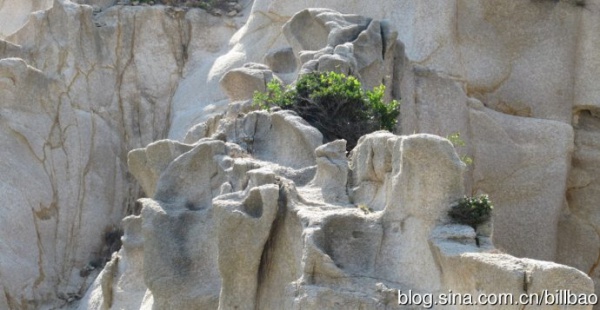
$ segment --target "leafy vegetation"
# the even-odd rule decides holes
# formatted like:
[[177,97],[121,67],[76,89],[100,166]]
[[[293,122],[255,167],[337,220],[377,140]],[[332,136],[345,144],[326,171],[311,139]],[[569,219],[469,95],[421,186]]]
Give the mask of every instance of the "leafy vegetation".
[[452,207],[449,212],[450,217],[459,223],[469,225],[475,228],[478,225],[490,220],[493,206],[487,195],[481,195],[477,197],[464,197],[459,200],[458,204]]
[[284,87],[277,81],[273,80],[268,83],[266,93],[254,92],[254,103],[263,109],[278,107],[295,111],[310,124],[320,130],[326,140],[345,139],[347,143],[347,149],[351,150],[362,135],[378,130],[394,131],[399,113],[399,103],[395,100],[384,104],[385,85],[381,85],[365,92],[357,78],[334,72],[316,72],[303,75],[298,79],[295,85]]
[[[465,141],[460,137],[460,132],[455,132],[457,133],[453,133],[446,137],[453,145],[455,148],[458,147],[462,147],[466,145]],[[473,159],[470,157],[466,155],[462,155],[460,158],[462,162],[466,164],[466,165],[470,165],[473,164]]]

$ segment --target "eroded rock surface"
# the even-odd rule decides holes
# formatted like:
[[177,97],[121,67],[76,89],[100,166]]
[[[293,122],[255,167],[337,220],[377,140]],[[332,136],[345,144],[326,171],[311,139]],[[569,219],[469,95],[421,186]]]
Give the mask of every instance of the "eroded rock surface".
[[[135,209],[134,200],[143,195],[126,170],[127,151],[167,136],[170,127],[172,100],[181,79],[186,76],[188,68],[212,61],[236,29],[235,22],[212,16],[200,9],[184,10],[162,6],[151,7],[111,6],[101,10],[69,1],[57,0],[53,2],[41,1],[0,1],[0,105],[1,193],[7,203],[0,217],[0,233],[11,238],[0,241],[0,309],[54,308],[82,297],[102,266],[110,259],[110,250],[116,250],[121,219]],[[221,34],[210,38],[198,34],[211,30]],[[15,31],[9,23],[21,23]],[[149,158],[153,164],[161,159]],[[21,12],[37,11],[30,15]]]
[[[386,84],[389,98],[403,99],[400,133],[460,134],[468,144],[458,151],[475,159],[467,169],[464,184],[468,193],[489,192],[496,204],[494,242],[507,252],[521,256],[553,260],[579,268],[598,281],[599,221],[595,213],[598,197],[595,178],[599,145],[595,133],[599,95],[598,29],[600,1],[469,1],[417,2],[410,0],[381,1],[376,5],[340,0],[319,1],[255,0],[247,24],[233,35],[245,18],[217,18],[202,11],[155,6],[113,6],[113,0],[80,0],[91,8],[68,1],[0,1],[0,103],[1,186],[8,208],[0,217],[0,230],[11,237],[1,244],[0,308],[51,307],[80,297],[97,272],[98,262],[106,261],[107,236],[118,230],[119,220],[136,207],[133,200],[141,193],[126,172],[126,152],[168,136],[172,139],[130,154],[130,167],[146,194],[153,198],[160,186],[162,200],[145,201],[147,215],[173,230],[156,236],[157,244],[187,233],[175,230],[177,221],[211,221],[189,214],[211,205],[215,197],[248,189],[248,171],[259,166],[295,183],[303,205],[359,205],[384,213],[393,183],[391,158],[397,137],[379,132],[352,155],[379,167],[350,164],[352,186],[343,191],[345,165],[336,145],[327,145],[315,154],[321,138],[294,125],[289,116],[278,115],[280,126],[267,113],[236,119],[254,108],[246,101],[240,101],[224,116],[229,100],[218,84],[226,73],[247,63],[265,62],[276,77],[289,84],[300,70],[331,69],[358,74],[367,85]],[[309,273],[300,267],[304,255],[322,273],[339,280],[335,259],[323,260],[320,253],[344,253],[319,245],[304,251],[302,217],[287,216],[280,222],[274,221],[265,248],[280,247],[268,257],[287,264],[259,268],[255,305],[288,305],[291,290],[301,301],[315,307],[324,295],[336,306],[379,304],[352,293],[319,286],[286,285]],[[109,265],[94,284],[92,304],[126,308],[172,306],[168,292],[155,298],[140,280],[140,247],[137,255],[126,253]],[[217,188],[207,183],[203,193],[194,193],[193,185],[180,183],[174,176],[161,178],[172,161],[196,148],[201,137],[227,143],[215,156],[245,159],[226,173],[228,160],[218,162],[214,184],[229,178]],[[216,307],[220,293],[219,275],[212,273],[200,295],[190,289],[176,292],[182,307],[197,302]],[[375,241],[387,228],[378,229],[374,214],[359,219],[353,214],[325,222],[341,229],[353,224]],[[467,265],[498,270],[497,262],[512,262],[512,258],[485,256],[470,259]],[[517,283],[522,269],[538,268],[538,262],[519,262],[499,270],[516,274],[508,283]],[[338,254],[331,254],[354,272],[373,275],[356,267],[375,258],[361,257],[354,261]],[[197,248],[188,255],[173,254],[160,264],[184,264],[201,253]],[[468,268],[442,267],[450,274],[467,274],[475,279],[485,276]],[[388,283],[373,289],[387,303],[393,303]],[[464,261],[463,254],[438,260],[442,266]],[[285,136],[251,123],[259,121],[287,131]],[[245,90],[237,99],[246,99],[259,84]],[[158,293],[167,285],[159,281],[151,283]],[[357,243],[370,254],[372,244]],[[572,270],[546,265],[542,270]],[[141,238],[141,234],[125,225],[125,230]],[[218,260],[212,260],[208,267],[217,270]],[[118,278],[126,289],[110,283]],[[201,276],[190,273],[189,283]],[[193,247],[183,240],[179,248]],[[329,8],[304,10],[314,5]],[[321,236],[323,229],[314,229],[315,236]],[[207,243],[216,248],[216,238]],[[422,263],[431,266],[429,258]]]
[[[462,179],[465,167],[449,140],[426,134],[399,136],[386,132],[378,132],[362,137],[349,160],[345,155],[345,140],[337,140],[326,144],[296,143],[286,156],[298,158],[288,161],[264,153],[277,152],[278,136],[284,137],[295,131],[301,136],[314,138],[299,141],[318,141],[321,137],[302,121],[283,122],[263,143],[253,144],[239,138],[246,123],[255,120],[255,127],[276,125],[279,117],[294,118],[290,112],[279,111],[274,113],[255,112],[219,120],[215,132],[188,145],[191,149],[174,158],[160,174],[153,199],[142,199],[141,230],[137,228],[139,217],[127,218],[125,249],[116,254],[110,264],[116,271],[112,290],[97,286],[83,299],[86,309],[96,309],[108,299],[118,301],[118,295],[105,294],[120,289],[127,291],[120,283],[129,281],[140,265],[120,265],[127,262],[132,240],[143,240],[143,278],[138,275],[137,284],[144,283],[149,288],[142,299],[142,290],[136,288],[138,309],[151,306],[156,309],[335,309],[360,307],[364,309],[402,309],[398,302],[398,289],[424,293],[453,292],[465,294],[510,292],[516,294],[568,288],[579,293],[593,293],[593,281],[580,271],[567,266],[498,254],[492,243],[490,230],[451,223],[447,213],[452,203],[462,196],[464,190]],[[135,165],[136,176],[153,176],[155,167]],[[159,144],[170,145],[171,141],[161,141],[132,153],[149,153]],[[302,149],[312,148],[315,156],[301,160]]]

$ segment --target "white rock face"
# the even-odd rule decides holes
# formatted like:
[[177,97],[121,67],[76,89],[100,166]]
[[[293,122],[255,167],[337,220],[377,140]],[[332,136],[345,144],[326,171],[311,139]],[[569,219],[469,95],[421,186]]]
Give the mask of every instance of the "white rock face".
[[[582,191],[572,190],[566,195],[567,181],[589,184],[579,171],[593,170],[593,164],[582,165],[580,160],[571,163],[571,154],[584,148],[573,141],[572,119],[581,111],[595,110],[600,103],[598,85],[593,82],[600,73],[597,54],[598,44],[596,28],[600,19],[599,0],[589,0],[581,7],[570,1],[521,1],[497,2],[460,0],[430,3],[407,1],[382,1],[376,5],[364,5],[361,1],[294,2],[279,0],[255,1],[248,23],[234,36],[232,51],[219,59],[211,72],[224,72],[245,62],[257,62],[267,55],[290,46],[296,54],[298,63],[302,64],[301,49],[320,50],[328,44],[327,26],[322,23],[304,31],[303,39],[289,41],[291,30],[284,41],[280,29],[294,13],[307,7],[318,6],[379,19],[386,18],[402,43],[406,56],[395,56],[392,91],[395,96],[403,98],[401,126],[402,133],[425,132],[445,136],[458,131],[468,144],[460,152],[473,158],[475,163],[468,171],[465,183],[468,193],[489,192],[496,203],[496,233],[494,237],[500,247],[516,255],[562,262],[577,266],[590,273],[597,260],[598,237],[595,232],[600,225],[590,213],[578,210],[591,208],[599,197],[591,198],[593,189],[577,198]],[[483,123],[478,100],[488,108],[504,114],[494,127]],[[180,138],[183,130],[172,128],[170,136]],[[489,140],[498,135],[502,147]],[[573,252],[582,253],[582,258],[571,258]],[[315,17],[306,14],[306,21]],[[536,240],[536,246],[531,246],[531,240]]]
[[[146,202],[145,215],[175,230],[177,221],[205,221],[208,226],[191,229],[202,234],[213,225],[211,219],[180,214],[193,210],[179,209],[185,198],[193,209],[209,206],[215,197],[254,188],[266,200],[273,182],[249,188],[246,172],[255,165],[250,161],[236,165],[229,183],[207,184],[207,193],[194,193],[192,184],[177,183],[176,176],[160,178],[178,157],[195,149],[201,137],[232,141],[214,156],[250,155],[270,165],[273,174],[294,181],[307,205],[363,203],[377,212],[387,212],[388,193],[395,183],[389,176],[395,138],[381,132],[362,145],[371,152],[352,154],[383,168],[354,167],[348,180],[356,182],[344,197],[344,165],[338,145],[328,145],[313,153],[321,144],[319,136],[303,129],[291,116],[255,114],[240,121],[233,117],[251,110],[249,102],[240,101],[223,117],[229,101],[219,85],[226,72],[252,62],[269,64],[274,76],[289,84],[307,64],[358,71],[368,85],[387,84],[389,98],[403,98],[400,133],[428,133],[445,136],[458,131],[468,145],[458,151],[475,159],[466,171],[464,185],[468,193],[488,192],[496,205],[494,243],[513,255],[556,261],[576,267],[592,276],[599,288],[598,256],[600,219],[597,215],[598,117],[600,87],[596,81],[600,73],[599,42],[600,0],[587,0],[582,7],[571,1],[480,1],[462,0],[440,1],[384,0],[375,5],[361,1],[332,0],[320,1],[255,0],[247,23],[236,33],[246,18],[218,18],[201,11],[154,6],[150,7],[111,6],[115,1],[94,0],[74,1],[0,0],[0,119],[0,193],[8,206],[0,217],[0,248],[0,305],[1,309],[51,308],[82,296],[98,271],[89,269],[109,258],[112,239],[122,217],[133,212],[135,199],[144,194],[152,198],[165,188],[159,197],[179,206],[172,211],[160,200]],[[153,281],[148,285],[140,283],[142,256],[157,257],[163,243],[185,233],[176,231],[152,237],[157,243],[134,254],[122,253],[92,286],[107,291],[112,279],[121,279],[111,298],[92,290],[98,299],[87,297],[91,308],[112,304],[115,308],[184,307],[196,302],[216,309],[222,291],[217,258],[209,260],[210,277],[200,295],[188,287],[170,295],[162,292],[169,284]],[[305,250],[296,239],[301,237],[301,216],[286,218],[291,228],[264,244],[281,243],[274,257],[289,264],[269,270],[283,280],[257,280],[256,305],[316,305],[322,296],[329,296],[332,305],[371,304],[352,294],[345,295],[330,288],[298,286],[298,302],[286,300],[288,285],[306,273],[300,266]],[[430,267],[453,259],[436,257],[435,250],[417,248],[426,258],[421,262],[434,281],[424,289],[444,289],[457,283],[437,278],[439,271]],[[281,31],[293,15],[310,6],[344,11],[344,15],[322,10],[305,11],[304,22],[321,24],[306,31]],[[349,25],[348,20],[356,20],[366,37],[330,42],[330,29]],[[373,228],[374,235],[385,235],[386,228],[348,214],[350,224],[331,224]],[[187,256],[173,250],[162,264],[183,263],[202,252],[195,247]],[[247,196],[219,199],[227,212],[242,208],[239,203],[257,199]],[[422,241],[438,227],[414,223],[415,238]],[[129,167],[141,185],[141,191],[127,172],[127,152],[166,137],[172,138],[129,154]],[[472,267],[484,260],[493,270],[504,256],[467,259]],[[320,265],[331,280],[340,272],[329,261]],[[272,124],[286,134],[251,124],[260,119],[261,124]],[[212,236],[206,246],[217,251],[219,236]],[[285,297],[273,302],[261,287]],[[323,256],[316,250],[306,250],[308,261]],[[192,273],[180,283],[196,281],[201,275]],[[254,177],[267,181],[272,174],[263,171]],[[483,275],[458,268],[457,274]],[[247,99],[252,87],[234,99]],[[336,33],[331,38],[349,37],[347,33]],[[367,275],[397,274],[389,270]],[[394,250],[404,239],[393,239]],[[416,274],[412,288],[422,282]],[[142,233],[152,235],[152,224]],[[564,270],[553,265],[542,270]],[[241,127],[244,136],[232,136]],[[181,248],[197,246],[182,242]],[[135,228],[130,234],[142,238]]]
[[[597,267],[598,258],[600,254],[597,248],[588,246],[592,244],[598,244],[600,240],[597,230],[600,222],[600,215],[597,209],[597,197],[599,185],[597,176],[600,150],[600,122],[595,107],[588,110],[583,110],[576,115],[575,126],[575,150],[572,157],[572,165],[567,184],[567,202],[569,207],[559,223],[559,246],[557,251],[558,261],[575,267],[587,273],[595,279],[600,278],[600,272]],[[577,255],[570,255],[569,251],[579,251]],[[596,289],[600,290],[600,283],[596,280]]]
[[21,28],[28,20],[30,13],[37,11],[48,9],[52,6],[52,0],[25,0],[21,1],[7,0],[0,0],[0,39],[2,39]]
[[[564,219],[565,211],[581,210],[580,204],[593,205],[592,187],[580,198],[569,198],[565,206],[567,180],[577,180],[582,174],[571,175],[571,153],[579,148],[572,138],[579,135],[571,128],[572,110],[586,110],[600,102],[596,87],[589,82],[597,71],[596,53],[591,52],[596,41],[590,31],[598,21],[597,1],[589,1],[584,8],[569,2],[539,2],[519,1],[500,3],[457,1],[431,4],[406,1],[384,2],[375,6],[365,6],[355,3],[330,1],[317,5],[380,18],[388,18],[399,32],[398,37],[404,44],[406,56],[395,54],[392,95],[403,97],[401,128],[404,133],[425,132],[446,136],[458,131],[468,144],[461,152],[474,158],[475,164],[469,169],[465,184],[469,193],[488,192],[496,203],[496,232],[494,239],[500,247],[516,255],[565,262],[593,273],[597,260],[597,235],[593,232],[600,222],[590,219],[591,211]],[[279,27],[304,5],[285,1],[256,1],[248,23],[234,39],[233,51],[222,57],[219,63],[239,65],[240,55],[247,61],[255,61],[290,44],[297,57],[297,63],[305,63],[305,50],[314,51],[332,44],[328,34],[331,24],[316,26],[299,39],[294,39],[293,31],[285,30],[287,42],[280,40]],[[364,190],[368,199],[382,199],[368,190]],[[572,258],[573,251],[583,252],[583,258]],[[577,171],[589,171],[592,166],[588,164]],[[305,14],[308,21],[319,14]],[[580,33],[580,25],[587,29]],[[582,191],[569,191],[575,195]],[[578,65],[571,66],[576,58]]]
[[[0,148],[2,153],[0,191],[7,204],[0,218],[0,234],[11,237],[0,241],[0,305],[1,309],[52,308],[82,296],[99,270],[89,272],[109,259],[114,240],[105,237],[119,230],[121,219],[133,210],[135,199],[142,194],[126,170],[127,151],[165,137],[170,127],[172,100],[180,81],[187,73],[187,66],[199,66],[215,57],[235,30],[235,21],[214,17],[199,9],[185,10],[160,6],[152,7],[115,6],[99,11],[67,1],[55,1],[49,10],[36,12],[27,17],[28,21],[20,30],[0,41]],[[0,28],[3,37],[11,29],[7,23],[17,23],[21,13],[39,8],[26,1],[2,1],[0,5]],[[221,35],[210,38],[197,34],[212,30]],[[14,18],[6,18],[7,14],[15,14]]]
[[[476,161],[473,168],[473,187],[490,195],[496,204],[503,207],[495,209],[495,239],[498,246],[509,250],[511,254],[518,256],[538,257],[545,260],[556,260],[557,236],[560,234],[558,224],[564,204],[563,200],[566,189],[566,177],[569,173],[570,155],[573,148],[573,127],[561,122],[529,118],[513,117],[484,108],[471,110],[469,117],[472,135],[474,157]],[[519,227],[518,231],[511,227]]]
[[[250,120],[258,128],[271,128],[281,116],[291,118],[290,112],[253,112],[234,118],[222,118],[211,138],[203,138],[190,145],[191,149],[172,159],[159,176],[154,199],[141,199],[141,216],[125,218],[124,250],[115,255],[81,303],[79,309],[119,308],[119,297],[132,290],[129,309],[316,309],[341,309],[359,307],[363,309],[405,309],[398,305],[398,290],[426,293],[454,292],[463,294],[504,293],[521,294],[568,288],[577,293],[593,293],[593,283],[589,277],[572,267],[495,253],[489,229],[479,225],[476,232],[472,227],[451,223],[447,215],[449,208],[463,193],[462,175],[465,167],[448,140],[432,135],[397,136],[386,132],[378,132],[362,137],[349,162],[345,157],[345,140],[338,140],[316,147],[322,136],[301,121],[281,123],[265,143],[248,143],[243,130]],[[301,156],[303,149],[313,148],[316,156],[293,168],[288,163],[304,162],[300,157],[287,161],[264,155],[279,144],[277,136],[294,138],[290,131],[306,137],[290,146],[297,151],[286,156]],[[134,172],[137,176],[153,178],[155,167],[135,165]],[[160,141],[144,149],[135,150],[131,154],[147,154],[159,149],[154,146],[172,142]],[[365,200],[362,208],[350,201]],[[236,130],[230,130],[232,123],[239,124]],[[253,138],[270,135],[258,132]],[[457,306],[452,309],[466,309],[472,306]],[[522,309],[519,304],[506,309]],[[139,255],[139,249],[143,249],[143,260]],[[142,283],[149,288],[144,294]],[[112,282],[106,281],[112,271]],[[138,270],[143,265],[143,276]],[[543,309],[560,309],[550,306]]]
[[[404,44],[405,56],[399,47],[377,63],[385,63],[386,59],[394,59],[385,66],[395,68],[392,74],[381,72],[377,78],[366,84],[389,83],[390,96],[402,97],[401,131],[405,133],[423,132],[446,136],[458,131],[468,144],[460,151],[475,159],[464,183],[469,193],[486,192],[496,201],[497,233],[494,237],[500,247],[516,255],[556,261],[560,231],[557,224],[562,217],[571,155],[573,151],[572,107],[579,104],[573,101],[572,89],[579,81],[577,69],[570,67],[573,59],[594,63],[595,55],[577,52],[577,44],[568,40],[578,36],[576,26],[579,15],[585,23],[592,23],[599,14],[591,1],[586,9],[592,10],[583,14],[582,8],[566,2],[555,3],[519,1],[508,3],[467,2],[459,1],[435,5],[397,1],[393,4],[384,2],[377,6],[360,6],[360,13],[391,20],[384,25],[393,25],[388,33],[398,30],[398,37]],[[366,28],[371,20],[349,15],[344,16],[322,9],[303,11],[283,26],[283,33],[303,68],[316,69],[322,62],[313,59],[321,57],[336,63],[336,67],[358,72],[356,58],[344,58],[342,50],[349,49],[344,39]],[[287,44],[276,39],[280,33],[277,22],[258,28],[265,20],[266,12],[276,12],[287,19],[296,7],[284,1],[259,2],[254,4],[252,17],[241,32],[235,50],[222,58],[234,57],[242,49],[246,55],[269,55],[267,51],[249,42],[271,37],[277,44],[269,49],[274,50]],[[480,100],[488,109],[498,111],[496,122],[482,116]],[[583,93],[592,103],[600,100],[589,85]],[[328,0],[327,7],[347,10],[349,4]],[[587,66],[585,76],[595,66]],[[425,12],[436,20],[426,19]],[[517,11],[522,15],[509,18]],[[597,260],[588,260],[590,266]],[[536,247],[530,244],[536,239]],[[353,22],[358,26],[347,26]]]

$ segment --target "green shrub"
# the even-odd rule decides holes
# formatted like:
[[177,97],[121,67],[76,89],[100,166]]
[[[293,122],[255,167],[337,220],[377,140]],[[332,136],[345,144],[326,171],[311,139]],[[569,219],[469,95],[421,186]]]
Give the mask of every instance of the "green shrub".
[[[465,141],[460,137],[460,132],[456,132],[451,134],[446,137],[452,144],[455,148],[458,147],[462,147],[466,145]],[[473,164],[473,159],[470,157],[466,155],[461,155],[463,156],[460,156],[461,161],[467,165],[469,165]]]
[[333,72],[322,73],[315,72],[302,75],[293,86],[283,87],[280,83],[274,80],[268,83],[266,93],[254,92],[254,103],[264,109],[278,107],[295,111],[310,124],[320,130],[326,141],[332,141],[336,139],[345,139],[347,143],[347,149],[351,150],[362,135],[378,130],[394,131],[399,113],[399,103],[395,100],[389,103],[383,103],[385,86],[381,85],[370,91],[364,91],[359,81],[355,77]]
[[458,204],[452,207],[449,212],[450,217],[459,223],[469,225],[475,228],[478,225],[490,220],[493,207],[487,195],[481,195],[478,197],[465,197],[459,200]]

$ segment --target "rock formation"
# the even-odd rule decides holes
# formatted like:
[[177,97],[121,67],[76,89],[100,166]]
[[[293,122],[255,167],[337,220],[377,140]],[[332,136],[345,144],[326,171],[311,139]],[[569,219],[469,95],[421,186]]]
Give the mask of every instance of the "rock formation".
[[[16,309],[54,307],[81,297],[101,267],[110,257],[110,246],[104,236],[119,230],[121,219],[131,211],[141,192],[127,171],[126,157],[129,150],[168,136],[172,114],[173,98],[188,68],[212,62],[235,30],[236,20],[215,17],[199,9],[187,10],[164,7],[113,6],[102,11],[95,11],[89,6],[75,4],[68,1],[55,1],[48,10],[34,12],[17,32],[0,41],[0,147],[3,159],[0,163],[1,191],[6,203],[0,221],[0,232],[9,238],[0,243],[0,309]],[[28,1],[3,1],[0,6],[2,30],[11,30],[4,25],[6,15],[19,13],[15,6],[26,6]],[[215,36],[203,35],[214,30]]]
[[[5,237],[0,245],[0,309],[55,308],[85,296],[78,308],[218,308],[297,308],[393,307],[397,288],[426,292],[517,292],[564,288],[559,282],[572,277],[567,288],[588,293],[591,284],[583,274],[565,266],[492,253],[492,243],[514,256],[553,261],[578,268],[600,285],[597,203],[598,119],[600,61],[597,54],[600,1],[454,1],[432,2],[386,0],[374,5],[359,1],[320,1],[255,0],[242,17],[216,17],[202,10],[172,7],[115,5],[117,1],[30,1],[0,0],[0,172],[0,192],[7,203],[0,221],[0,231]],[[347,161],[342,140],[324,144],[317,132],[293,114],[254,112],[248,99],[271,78],[290,83],[301,73],[314,70],[334,70],[358,75],[367,86],[386,84],[388,98],[403,99],[398,136],[379,132],[365,137]],[[444,212],[464,191],[469,194],[487,192],[495,203],[494,234],[477,235],[468,227],[450,224]],[[464,170],[447,141],[417,132],[446,136],[458,131],[468,145],[457,150],[475,160]],[[121,228],[124,232],[120,253],[112,255]],[[231,294],[241,286],[249,290],[243,295]],[[438,189],[424,191],[423,183]],[[329,9],[303,9],[320,5]]]
[[[191,144],[178,144],[166,139],[130,153],[129,160],[133,173],[145,184],[157,184],[154,199],[141,199],[142,213],[125,218],[124,249],[110,262],[118,265],[104,270],[79,305],[79,309],[104,309],[109,308],[152,309],[398,309],[398,290],[432,293],[453,291],[460,294],[495,293],[540,293],[544,290],[570,289],[578,293],[593,293],[593,282],[583,273],[573,268],[552,263],[512,257],[494,250],[489,229],[453,224],[447,216],[451,203],[462,196],[464,166],[449,141],[427,134],[399,136],[386,132],[377,132],[363,137],[347,160],[344,139],[321,145],[321,135],[292,113],[281,111],[276,113],[252,112],[221,120],[214,133]],[[138,247],[140,239],[143,255],[129,256],[132,240]],[[160,144],[178,146],[183,153],[173,152],[173,147],[156,147]],[[144,158],[171,159],[152,163]],[[279,149],[294,149],[283,157]],[[104,287],[106,277],[112,281],[112,286]],[[123,267],[119,266],[124,257],[128,263]],[[141,289],[143,282],[148,288],[144,294]],[[161,171],[157,181],[155,171]],[[139,270],[143,265],[143,278]]]
[[[249,64],[225,74],[221,82],[230,100],[243,100],[231,104],[228,112],[192,127],[182,143],[170,140],[159,141],[129,154],[130,169],[153,199],[141,199],[144,281],[148,288],[145,294],[138,294],[138,304],[144,307],[188,309],[285,309],[398,308],[398,290],[421,292],[504,293],[518,294],[567,289],[590,294],[593,290],[592,280],[572,267],[499,254],[492,244],[490,227],[473,228],[451,223],[447,215],[449,208],[464,192],[463,174],[465,167],[447,140],[426,134],[399,136],[384,131],[363,136],[347,160],[344,139],[322,144],[322,135],[291,112],[255,112],[248,101],[255,91],[263,91],[268,79],[285,79],[290,70],[271,70],[266,66]],[[330,68],[368,78],[371,84],[394,80],[381,69],[362,74],[357,63],[381,64],[386,53],[361,53],[353,44],[366,40],[378,47],[389,46],[388,55],[399,55],[380,33],[395,34],[387,29],[371,31],[380,22],[327,10],[310,9],[296,14],[283,28],[300,65],[297,69],[300,73],[319,69],[323,59],[336,59],[337,65]],[[419,99],[426,101],[444,91],[455,91],[464,101],[458,112],[448,106],[448,113],[460,113],[473,120],[477,134],[486,135],[514,129],[514,119],[486,108],[476,99],[469,99],[456,82],[442,75],[406,62],[409,68],[402,67],[401,92],[411,81],[432,86]],[[552,144],[558,133],[566,133],[556,142],[558,150],[573,137],[569,126],[532,120],[531,128],[521,125],[518,130],[529,131],[539,143]],[[98,280],[79,306],[84,310],[102,303],[113,307],[112,298],[97,293],[102,283]],[[296,25],[329,25],[324,34],[312,36],[290,30]],[[544,233],[558,227],[541,221],[532,227],[533,238],[547,238]],[[421,104],[408,101],[407,112],[434,118],[426,123],[435,124],[436,113],[420,113]],[[114,290],[126,294],[117,284],[125,279],[134,280],[123,271],[113,280]],[[551,168],[566,173],[567,163],[559,160]],[[338,46],[344,46],[349,53],[337,58]],[[342,28],[354,33],[340,35],[335,31]],[[559,212],[546,207],[537,212]],[[522,151],[521,157],[536,155]]]

